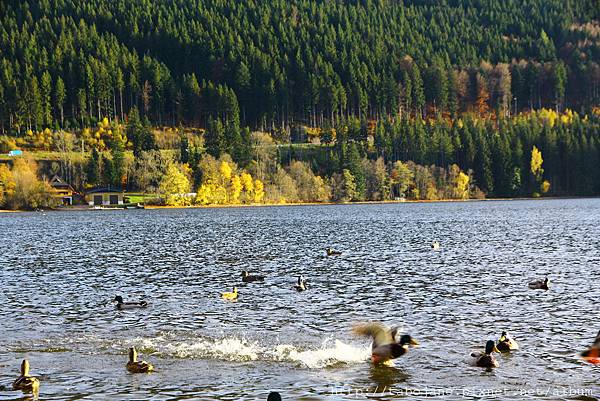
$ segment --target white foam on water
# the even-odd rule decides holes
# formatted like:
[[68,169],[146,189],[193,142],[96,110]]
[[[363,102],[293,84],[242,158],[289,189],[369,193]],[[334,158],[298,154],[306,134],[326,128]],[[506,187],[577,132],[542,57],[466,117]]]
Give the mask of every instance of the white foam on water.
[[285,344],[276,346],[276,352],[280,359],[299,363],[309,368],[322,368],[336,365],[341,363],[348,364],[365,362],[370,355],[369,347],[362,348],[353,346],[336,339],[332,345],[330,340],[324,341],[320,348],[313,350],[309,350],[299,351],[295,346]]
[[193,342],[184,342],[176,344],[167,344],[163,347],[159,347],[159,350],[163,351],[167,354],[182,358],[210,358],[227,360],[232,361],[251,361],[258,360],[262,350],[258,345],[236,337],[213,340],[214,339],[203,339]]
[[180,358],[205,358],[240,362],[253,361],[270,361],[294,363],[298,365],[312,369],[316,369],[334,366],[340,364],[364,363],[370,356],[370,346],[355,346],[336,339],[327,339],[316,349],[304,348],[290,344],[281,344],[273,346],[264,346],[259,343],[236,337],[227,337],[218,339],[202,338],[194,340],[180,341],[160,336],[153,338],[138,338],[133,342],[142,349],[151,349],[162,355]]

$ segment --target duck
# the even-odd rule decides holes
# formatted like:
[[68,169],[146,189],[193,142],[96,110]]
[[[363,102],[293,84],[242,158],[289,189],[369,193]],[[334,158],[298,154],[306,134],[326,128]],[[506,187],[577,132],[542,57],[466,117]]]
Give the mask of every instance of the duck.
[[270,392],[268,396],[267,401],[282,401],[282,397],[281,397],[280,393],[276,392]]
[[439,250],[440,248],[440,243],[437,241],[433,241],[431,245],[431,249],[434,250]]
[[237,287],[233,287],[233,291],[231,292],[226,292],[222,293],[222,298],[228,300],[235,300],[238,298],[238,294]]
[[245,282],[260,282],[264,281],[264,276],[256,275],[250,275],[247,271],[243,270],[241,275],[242,277],[242,281]]
[[500,351],[496,348],[495,341],[491,340],[487,340],[486,345],[485,352],[481,353],[472,353],[471,356],[474,359],[472,363],[474,366],[481,367],[490,368],[494,368],[499,366],[498,362],[492,354],[494,352],[498,352]]
[[343,253],[340,251],[334,250],[331,248],[326,248],[327,257],[328,256],[333,256],[340,255]]
[[528,285],[530,289],[535,289],[548,290],[549,288],[549,280],[547,276],[546,278],[542,280],[542,279],[531,281]]
[[299,292],[304,291],[307,289],[306,281],[302,275],[301,274],[298,278],[297,284],[293,287]]
[[145,361],[137,361],[137,352],[134,346],[129,349],[129,360],[126,366],[128,371],[132,373],[149,373],[155,370],[153,365]]
[[599,331],[592,345],[586,350],[581,353],[582,358],[587,362],[596,365],[600,364],[600,331]]
[[115,297],[113,301],[117,302],[116,307],[118,309],[129,309],[140,308],[144,308],[148,306],[148,303],[145,301],[128,302],[124,302],[122,297],[118,295],[118,296]]
[[20,368],[21,375],[13,382],[12,386],[14,390],[20,390],[26,392],[37,392],[39,389],[40,382],[38,378],[29,376],[30,365],[28,360],[24,359],[21,364],[21,370]]
[[501,352],[508,352],[516,350],[520,349],[519,348],[519,346],[517,342],[511,337],[510,337],[506,331],[503,331],[496,345],[496,348]]
[[398,327],[389,328],[378,322],[372,322],[368,323],[360,323],[353,326],[353,333],[362,336],[370,336],[373,340],[371,348],[371,360],[373,364],[377,365],[381,364],[386,365],[390,365],[393,360],[407,353],[411,346],[417,346],[419,343],[409,335],[405,334],[400,337],[399,341],[395,340],[399,329]]

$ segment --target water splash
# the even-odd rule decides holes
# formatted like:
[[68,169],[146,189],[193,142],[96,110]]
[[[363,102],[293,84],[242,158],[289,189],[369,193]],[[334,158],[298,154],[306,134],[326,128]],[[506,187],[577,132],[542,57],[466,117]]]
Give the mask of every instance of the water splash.
[[205,338],[188,339],[184,341],[178,341],[170,336],[159,336],[151,338],[137,338],[133,343],[141,350],[164,357],[172,357],[186,359],[213,359],[239,362],[256,361],[285,362],[312,369],[317,369],[346,364],[361,363],[366,361],[371,353],[368,346],[356,346],[345,343],[337,339],[326,339],[316,349],[292,344],[278,344],[270,346],[238,337],[227,337],[215,339]]
[[356,347],[336,339],[332,345],[330,340],[324,341],[320,348],[312,350],[298,350],[295,346],[286,344],[277,346],[276,351],[281,360],[295,362],[299,363],[303,366],[314,369],[321,368],[330,367],[341,364],[345,364],[358,363],[366,361],[370,354],[369,347]]

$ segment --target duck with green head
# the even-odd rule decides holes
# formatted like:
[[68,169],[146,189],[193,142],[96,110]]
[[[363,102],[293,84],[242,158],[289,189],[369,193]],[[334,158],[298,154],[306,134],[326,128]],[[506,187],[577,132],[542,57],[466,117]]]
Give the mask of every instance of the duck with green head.
[[114,298],[113,302],[116,302],[116,308],[121,310],[125,309],[129,309],[144,308],[148,306],[148,302],[144,301],[124,302],[122,296],[118,295]]
[[129,350],[129,360],[126,366],[128,371],[132,373],[151,373],[154,369],[153,365],[145,361],[137,361],[137,350],[132,346]]
[[241,275],[242,277],[242,281],[247,283],[248,282],[260,282],[264,281],[264,276],[256,275],[252,275],[248,273],[249,272],[244,270]]
[[12,386],[14,390],[20,390],[26,392],[38,392],[40,383],[36,377],[29,376],[30,365],[28,360],[26,359],[21,362],[20,376],[14,381]]
[[393,360],[407,353],[410,347],[417,346],[419,343],[407,334],[401,336],[399,340],[395,339],[399,329],[398,327],[389,328],[377,322],[356,324],[353,328],[353,332],[358,335],[372,337],[373,340],[371,348],[371,361],[375,364],[388,364]]
[[470,357],[474,358],[472,364],[479,367],[492,368],[498,367],[499,365],[492,353],[494,352],[498,352],[500,351],[496,348],[495,341],[489,339],[486,344],[485,352],[481,353],[472,353]]
[[496,348],[501,352],[507,352],[514,351],[519,349],[519,346],[517,342],[511,336],[510,337],[506,331],[503,331],[496,345]]

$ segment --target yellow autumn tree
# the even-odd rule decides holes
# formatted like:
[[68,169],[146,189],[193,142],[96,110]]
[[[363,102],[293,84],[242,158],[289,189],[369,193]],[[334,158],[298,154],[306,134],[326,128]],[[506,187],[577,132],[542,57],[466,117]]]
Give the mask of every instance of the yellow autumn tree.
[[231,182],[231,194],[230,201],[235,204],[239,203],[240,199],[240,197],[243,187],[240,177],[236,175],[232,177]]
[[4,206],[4,200],[8,197],[12,196],[15,190],[15,185],[14,179],[12,173],[8,167],[4,164],[0,164],[0,206]]
[[14,161],[12,169],[8,172],[6,168],[0,169],[0,189],[3,193],[3,207],[19,210],[52,207],[56,204],[55,200],[51,194],[51,188],[47,182],[39,180],[37,173],[37,164],[33,161],[19,158]]
[[456,178],[454,190],[456,198],[459,199],[469,199],[469,176],[464,173],[465,172],[460,171]]
[[242,185],[243,185],[243,190],[247,192],[252,192],[254,189],[254,185],[253,180],[251,175],[245,172],[243,172],[240,177]]
[[220,165],[220,166],[219,170],[223,179],[227,181],[231,179],[232,171],[231,167],[228,162],[224,161],[222,161]]
[[541,190],[542,194],[543,194],[547,193],[550,189],[550,182],[546,180],[544,180],[541,185]]
[[215,190],[215,186],[209,183],[201,184],[197,191],[196,200],[195,198],[195,203],[202,205],[207,205],[212,203],[213,201]]
[[264,197],[264,185],[262,181],[257,179],[254,182],[254,202],[257,203],[261,203]]
[[254,181],[251,175],[246,172],[242,172],[240,176],[240,182],[241,180],[243,194],[242,201],[248,203],[254,202]]
[[[543,159],[541,151],[534,145],[532,149],[530,165],[530,170],[534,178],[536,185],[536,187],[541,188],[543,174],[544,170],[542,167],[543,163]],[[538,191],[534,192],[534,196],[539,196]]]
[[186,195],[190,190],[190,183],[185,173],[181,169],[180,167],[175,164],[170,164],[167,169],[166,173],[161,182],[159,188],[160,192],[165,195],[165,204],[171,206],[180,206],[189,205],[191,199]]

